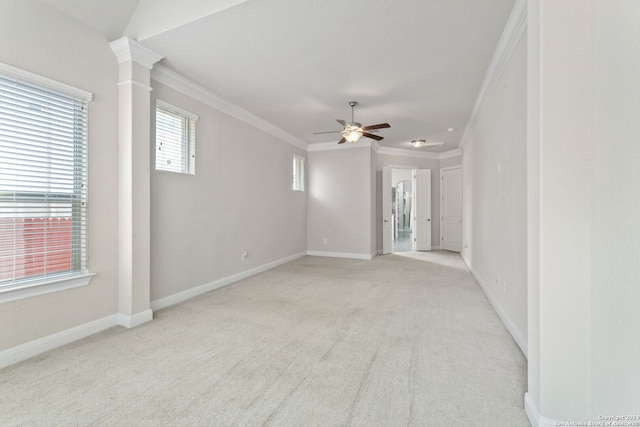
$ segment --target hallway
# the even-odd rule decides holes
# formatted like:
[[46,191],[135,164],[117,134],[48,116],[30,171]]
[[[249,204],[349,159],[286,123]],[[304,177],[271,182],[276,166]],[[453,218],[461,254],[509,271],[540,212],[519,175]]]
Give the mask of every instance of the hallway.
[[392,241],[392,252],[396,253],[397,252],[405,252],[412,251],[412,230],[402,230],[398,232],[398,235],[395,240]]

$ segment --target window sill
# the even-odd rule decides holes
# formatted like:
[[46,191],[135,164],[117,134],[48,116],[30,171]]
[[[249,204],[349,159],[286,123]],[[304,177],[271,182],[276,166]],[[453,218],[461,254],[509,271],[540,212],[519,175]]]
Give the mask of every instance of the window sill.
[[0,304],[4,303],[60,291],[88,285],[95,274],[96,273],[73,273],[75,274],[62,275],[57,277],[53,277],[31,282],[22,286],[4,289],[0,289]]

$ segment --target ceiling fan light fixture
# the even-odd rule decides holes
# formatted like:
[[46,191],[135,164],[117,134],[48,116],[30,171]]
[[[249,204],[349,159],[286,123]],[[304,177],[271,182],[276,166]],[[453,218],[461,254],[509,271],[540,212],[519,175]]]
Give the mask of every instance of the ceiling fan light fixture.
[[412,140],[411,143],[414,147],[418,148],[423,147],[426,143],[426,141],[422,139],[418,140]]
[[364,132],[362,128],[358,126],[348,126],[342,133],[342,135],[345,140],[349,142],[355,142],[359,140],[363,135]]

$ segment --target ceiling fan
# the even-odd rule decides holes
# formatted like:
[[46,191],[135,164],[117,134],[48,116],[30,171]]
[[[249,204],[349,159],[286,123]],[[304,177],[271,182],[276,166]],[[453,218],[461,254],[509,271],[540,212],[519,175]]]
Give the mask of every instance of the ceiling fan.
[[354,107],[359,104],[355,101],[350,101],[349,104],[352,110],[352,115],[351,122],[347,122],[343,120],[337,119],[337,122],[343,126],[343,130],[338,131],[318,132],[313,134],[341,133],[342,137],[338,144],[341,144],[345,142],[357,142],[362,136],[379,141],[383,139],[383,137],[369,133],[368,131],[373,131],[385,128],[390,128],[389,123],[384,123],[373,125],[363,127],[360,123],[354,121]]

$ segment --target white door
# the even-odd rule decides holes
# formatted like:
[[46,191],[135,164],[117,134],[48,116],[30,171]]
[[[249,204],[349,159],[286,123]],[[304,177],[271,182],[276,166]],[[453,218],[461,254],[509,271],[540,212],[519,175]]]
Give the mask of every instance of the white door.
[[392,235],[393,231],[392,224],[392,214],[391,191],[391,168],[388,166],[383,166],[382,177],[382,222],[383,243],[382,254],[387,254],[391,253],[392,247]]
[[462,176],[461,167],[449,169],[443,169],[441,173],[441,245],[442,249],[458,252],[461,252],[462,246]]
[[415,169],[413,175],[413,205],[414,209],[413,222],[413,250],[431,250],[431,170],[425,169]]

